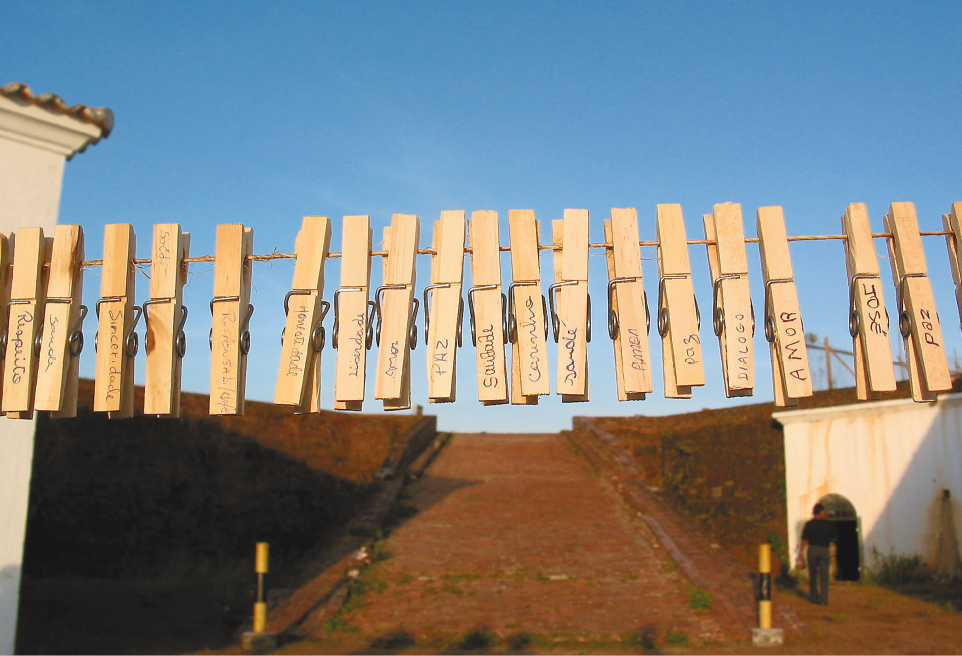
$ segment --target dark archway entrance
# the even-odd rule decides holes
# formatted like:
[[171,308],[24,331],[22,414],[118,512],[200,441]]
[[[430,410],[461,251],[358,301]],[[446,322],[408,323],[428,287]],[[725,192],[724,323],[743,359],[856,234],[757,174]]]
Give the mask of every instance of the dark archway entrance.
[[836,568],[835,579],[839,581],[857,581],[860,577],[860,560],[861,560],[859,535],[858,518],[854,505],[846,498],[837,494],[828,494],[820,499],[818,503],[824,505],[829,520],[835,523],[838,535],[838,539],[836,547]]

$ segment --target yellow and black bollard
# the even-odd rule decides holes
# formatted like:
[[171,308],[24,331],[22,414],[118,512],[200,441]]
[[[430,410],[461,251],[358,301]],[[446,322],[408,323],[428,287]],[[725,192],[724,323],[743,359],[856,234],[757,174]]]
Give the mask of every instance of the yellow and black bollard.
[[255,570],[257,577],[257,599],[254,605],[253,628],[252,632],[245,632],[242,637],[242,644],[245,650],[262,652],[276,648],[276,633],[267,631],[267,605],[265,599],[264,575],[268,573],[269,565],[269,545],[265,542],[256,543]]
[[264,597],[264,575],[268,573],[269,549],[268,543],[260,542],[256,544],[255,571],[258,579],[257,590],[257,600],[254,606],[253,631],[257,633],[261,633],[266,631],[267,607]]
[[784,639],[783,630],[779,628],[772,628],[771,573],[771,546],[766,543],[759,546],[758,586],[757,590],[758,604],[758,628],[752,629],[752,642],[754,646],[774,646],[783,644]]

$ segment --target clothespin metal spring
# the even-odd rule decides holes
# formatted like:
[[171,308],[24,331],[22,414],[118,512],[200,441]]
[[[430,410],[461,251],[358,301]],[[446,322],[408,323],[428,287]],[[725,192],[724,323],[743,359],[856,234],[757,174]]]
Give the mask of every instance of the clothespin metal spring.
[[[425,287],[423,291],[423,302],[425,309],[425,324],[424,328],[425,344],[429,339],[430,308],[429,301],[429,292],[435,289],[448,288],[452,287],[451,283],[437,283]],[[458,347],[462,347],[462,329],[464,302],[463,298],[459,298],[459,304],[457,321],[456,342]]]
[[[881,279],[879,274],[868,273],[864,274],[856,274],[851,278],[850,285],[850,308],[849,329],[850,335],[854,338],[858,335],[860,327],[860,320],[858,312],[855,290],[855,285],[857,280],[862,279],[878,280],[881,285]],[[886,323],[886,328],[890,327],[890,321],[887,309],[883,307]]]
[[[182,315],[178,328],[176,330],[177,335],[175,339],[175,351],[181,360],[186,354],[186,336],[184,329],[188,314],[188,307],[181,305]],[[145,320],[149,320],[149,314],[148,307],[154,304],[161,304],[172,303],[174,299],[168,298],[162,298],[158,299],[149,299],[143,302],[142,306],[145,314]],[[149,333],[145,337],[145,345],[149,345]]]
[[[132,308],[136,313],[130,330],[125,338],[125,346],[126,354],[130,357],[136,356],[139,350],[139,336],[135,329],[143,313],[142,306],[133,306]],[[119,296],[113,297],[104,297],[99,299],[95,307],[96,314],[99,320],[100,312],[100,307],[102,303],[111,302],[123,302],[124,298]],[[99,330],[95,335],[95,353],[98,347]]]
[[[251,336],[249,330],[249,323],[254,311],[254,305],[249,303],[247,315],[241,328],[240,352],[245,356],[249,353],[251,345]],[[241,301],[239,296],[214,297],[210,302],[210,310],[213,317],[214,312],[214,303],[224,301]],[[213,351],[213,328],[210,329],[209,336],[209,348]]]
[[[713,329],[716,336],[721,336],[725,326],[724,311],[719,302],[719,291],[721,286],[721,282],[728,279],[737,279],[742,277],[742,274],[729,274],[720,276],[713,282]],[[754,337],[755,327],[755,321],[753,304],[750,300],[752,334]]]
[[[474,292],[488,290],[499,289],[501,285],[495,284],[470,287],[467,295],[468,299],[472,345],[477,346],[476,331],[476,317],[473,296]],[[502,319],[503,341],[504,345],[508,343],[508,311],[507,307],[508,303],[506,295],[501,292],[502,308]]]
[[[318,353],[322,351],[326,343],[326,333],[322,324],[324,319],[331,308],[331,303],[321,300],[321,316],[311,333],[311,342],[313,350]],[[285,312],[285,318],[289,313],[289,305],[290,297],[294,295],[310,295],[313,290],[291,290],[285,296],[283,304]],[[282,345],[283,339],[286,332],[286,326],[282,329],[281,336]]]
[[[548,295],[551,317],[553,336],[555,343],[558,343],[560,334],[560,326],[561,322],[556,310],[556,296],[557,288],[564,286],[576,285],[584,281],[572,280],[555,283],[549,286]],[[586,342],[590,343],[592,334],[591,311],[591,299],[590,294],[587,295],[586,312],[587,323],[586,330]]]
[[783,278],[779,279],[773,279],[766,282],[765,304],[764,311],[764,332],[766,339],[769,343],[776,343],[777,337],[777,331],[774,313],[772,309],[771,286],[777,283],[794,283],[794,280],[790,278]]
[[[610,339],[614,340],[618,336],[620,325],[619,318],[617,312],[614,308],[614,295],[615,287],[618,283],[631,282],[636,282],[639,280],[634,277],[626,277],[622,278],[616,278],[609,281],[607,289],[608,309],[608,332]],[[647,294],[643,289],[642,296],[642,301],[644,305],[646,313],[646,333],[650,335],[650,313],[647,300]]]
[[906,307],[906,283],[909,278],[927,278],[927,273],[907,273],[901,275],[897,297],[899,310],[899,326],[900,332],[903,338],[908,338],[911,332],[912,322],[912,317]]
[[[376,342],[380,347],[380,339],[383,315],[381,304],[381,295],[384,290],[400,290],[407,289],[407,285],[398,284],[379,286],[375,293],[376,326],[375,333]],[[420,304],[418,299],[416,297],[412,299],[413,310],[408,328],[408,340],[410,349],[415,351],[417,343],[417,331],[416,320]]]
[[[668,334],[670,323],[665,286],[666,281],[671,279],[688,280],[690,276],[686,274],[667,274],[661,276],[659,280],[659,288],[657,326],[659,335],[663,338]],[[701,321],[700,310],[697,302],[697,298],[693,298],[695,309],[697,327],[700,331]]]
[[[340,323],[339,302],[339,295],[343,292],[362,292],[366,289],[363,287],[343,287],[335,291],[333,297],[334,321],[332,341],[332,345],[335,350],[338,348],[338,336]],[[367,320],[367,328],[365,338],[365,346],[366,350],[370,350],[374,341],[374,325],[376,310],[376,304],[370,300],[366,303],[370,310]]]
[[[517,343],[517,328],[518,324],[516,314],[514,310],[515,306],[514,300],[515,296],[515,287],[520,286],[535,286],[540,284],[540,281],[514,281],[509,285],[508,298],[508,340],[512,343]],[[543,294],[541,297],[544,320],[544,330],[546,341],[548,337],[548,325],[547,321],[548,313],[547,302]]]

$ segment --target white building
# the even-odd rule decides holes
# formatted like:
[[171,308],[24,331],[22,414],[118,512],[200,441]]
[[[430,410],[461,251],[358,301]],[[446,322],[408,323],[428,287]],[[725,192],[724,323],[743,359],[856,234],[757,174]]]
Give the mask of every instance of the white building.
[[803,527],[817,502],[823,503],[840,530],[837,551],[838,579],[856,580],[861,568],[873,566],[873,553],[918,555],[931,567],[943,573],[958,575],[959,546],[962,542],[962,393],[941,396],[936,404],[920,404],[908,399],[774,413],[773,418],[784,426],[788,531],[791,556],[797,553]]
[[[88,107],[83,105],[68,106],[61,98],[51,94],[35,95],[29,87],[18,82],[0,87],[0,233],[15,232],[19,227],[40,226],[51,236],[57,221],[65,161],[109,134],[113,125],[113,116],[109,109]],[[0,654],[12,654],[14,650],[23,548],[33,451],[34,421],[0,418],[0,555]],[[6,324],[6,308],[0,308],[0,323]]]

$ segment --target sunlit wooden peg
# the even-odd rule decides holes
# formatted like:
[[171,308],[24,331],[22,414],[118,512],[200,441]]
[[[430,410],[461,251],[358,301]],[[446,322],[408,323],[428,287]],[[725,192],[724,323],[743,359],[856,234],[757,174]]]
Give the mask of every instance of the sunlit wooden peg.
[[379,347],[375,383],[375,398],[384,400],[385,409],[397,410],[410,408],[410,352],[417,344],[416,312],[420,302],[414,296],[416,254],[419,242],[419,217],[412,215],[394,214],[390,228],[385,230],[384,248],[388,253],[384,263],[384,284],[375,292],[375,301],[378,311],[378,343]]
[[46,292],[47,272],[44,267],[51,255],[51,246],[39,227],[19,228],[17,235],[12,276],[6,333],[6,357],[4,362],[2,411],[10,418],[29,419],[33,417],[35,387],[39,352],[36,346],[41,337]]
[[509,210],[509,231],[511,247],[512,280],[508,295],[508,326],[509,340],[513,345],[512,352],[511,399],[512,404],[529,405],[537,404],[538,396],[550,394],[550,379],[547,352],[548,319],[547,304],[542,292],[539,253],[539,225],[533,210]]
[[282,348],[274,399],[274,404],[294,406],[301,413],[320,411],[320,358],[327,337],[322,322],[330,305],[322,300],[324,287],[324,267],[329,250],[331,235],[330,219],[320,216],[308,216],[304,218],[296,240],[296,260],[291,291],[285,296],[284,303],[286,322],[282,340]]
[[12,277],[15,233],[0,233],[0,415],[2,415],[2,392],[3,386],[2,381],[3,369],[6,355],[8,320],[8,307]]
[[620,209],[614,207],[611,211],[611,219],[604,222],[606,239],[613,246],[609,251],[609,280],[607,290],[608,311],[607,316],[609,337],[613,340],[616,362],[616,377],[619,383],[619,400],[643,400],[652,390],[651,365],[649,344],[650,316],[643,282],[637,213],[634,208]]
[[217,226],[213,298],[210,303],[212,326],[210,336],[211,358],[210,415],[244,415],[245,399],[247,355],[250,349],[249,323],[254,310],[250,300],[252,266],[249,257],[253,251],[253,230],[241,224],[222,224]]
[[499,228],[497,211],[475,211],[472,215],[469,227],[471,251],[472,286],[467,293],[469,310],[472,340],[476,348],[477,362],[477,379],[479,400],[488,405],[508,403],[509,395],[505,352],[507,311],[507,300],[502,290],[501,281]]
[[562,395],[562,402],[580,402],[588,400],[589,390],[587,378],[587,344],[591,338],[591,312],[587,281],[588,273],[588,211],[580,209],[565,209],[563,221],[553,221],[554,244],[562,249],[555,254],[555,283],[549,287],[548,298],[551,310],[553,334],[558,346],[557,393]]
[[754,316],[749,288],[747,255],[740,204],[734,203],[715,204],[713,213],[704,215],[705,239],[715,241],[707,245],[709,263],[713,282],[713,327],[719,341],[726,397],[752,396],[754,384],[754,354],[753,350]]
[[845,239],[846,261],[850,292],[849,330],[853,338],[853,350],[855,354],[856,385],[858,398],[864,400],[880,398],[883,391],[892,391],[896,389],[896,380],[889,333],[889,318],[885,305],[877,255],[875,250],[867,208],[864,203],[851,203],[841,219]]
[[782,208],[778,206],[758,208],[757,213],[757,228],[765,292],[764,330],[770,345],[775,402],[778,407],[794,406],[798,404],[798,399],[813,395],[812,380],[802,319],[793,272],[785,222]]
[[135,330],[143,309],[134,305],[135,293],[135,272],[136,238],[131,224],[110,224],[105,227],[101,290],[101,297],[97,304],[98,330],[95,344],[97,351],[94,397],[94,411],[107,411],[110,418],[132,417],[134,410],[134,361],[139,348],[139,338]]
[[49,411],[56,417],[76,417],[79,368],[79,356],[83,346],[82,323],[88,309],[82,305],[82,263],[84,259],[84,230],[78,225],[58,225],[55,229],[46,298],[35,399],[35,409]]
[[889,252],[899,311],[899,328],[904,341],[909,370],[913,399],[918,402],[935,402],[939,391],[951,391],[952,385],[940,324],[931,283],[927,273],[927,267],[914,204],[905,201],[890,204],[889,214],[884,218],[885,229],[893,235],[888,241]]
[[175,417],[180,415],[182,364],[187,345],[184,329],[189,310],[183,305],[183,288],[187,281],[190,234],[182,231],[179,224],[168,223],[154,225],[151,260],[150,299],[143,303],[145,324],[145,350],[146,354],[145,377],[144,414]]
[[658,204],[656,225],[658,242],[659,289],[657,322],[659,334],[662,338],[663,368],[666,398],[691,398],[691,387],[704,385],[705,381],[700,334],[700,314],[694,294],[686,232],[681,206],[677,204]]
[[955,285],[957,305],[960,318],[960,326],[962,326],[962,258],[962,221],[962,202],[957,202],[952,204],[951,213],[943,215],[943,223],[944,231],[950,234],[945,234],[950,263],[950,267]]
[[360,411],[365,394],[367,350],[371,348],[374,328],[369,308],[374,306],[369,300],[372,235],[369,216],[344,216],[342,226],[341,269],[340,288],[334,293],[333,302],[335,316],[332,340],[337,353],[335,371],[334,409]]
[[442,211],[440,220],[434,223],[434,230],[431,283],[423,291],[425,318],[426,361],[429,402],[453,402],[456,397],[456,361],[457,349],[460,344],[463,313],[463,302],[462,293],[465,229],[465,211]]

